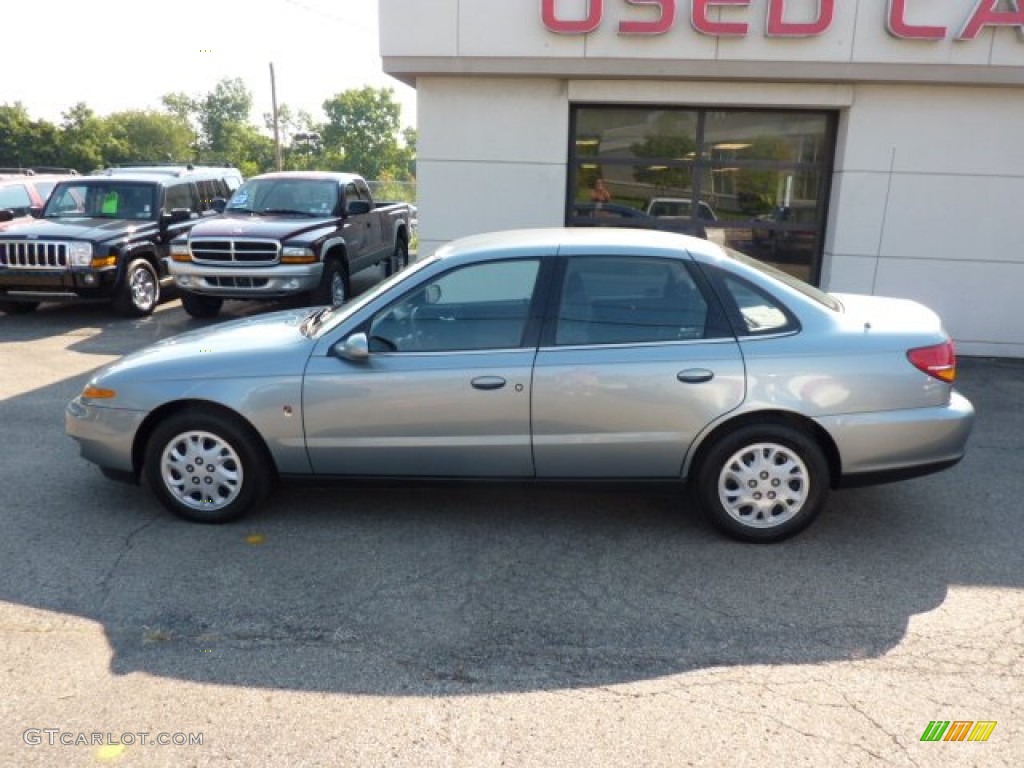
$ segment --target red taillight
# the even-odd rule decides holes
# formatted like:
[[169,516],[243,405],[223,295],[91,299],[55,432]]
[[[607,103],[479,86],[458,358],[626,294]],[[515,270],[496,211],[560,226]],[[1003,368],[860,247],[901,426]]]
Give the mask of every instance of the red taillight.
[[954,345],[950,339],[945,342],[937,345],[912,349],[907,352],[908,359],[914,366],[923,372],[948,383],[952,383],[956,377],[956,359]]

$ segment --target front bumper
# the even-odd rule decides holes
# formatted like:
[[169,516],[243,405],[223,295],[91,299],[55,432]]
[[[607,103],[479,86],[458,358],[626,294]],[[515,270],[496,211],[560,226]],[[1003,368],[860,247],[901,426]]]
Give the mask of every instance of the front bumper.
[[823,417],[816,419],[831,435],[837,446],[841,462],[841,486],[861,485],[928,474],[949,467],[963,458],[975,415],[973,405],[964,397],[954,390],[947,405],[935,407]]
[[78,442],[81,456],[107,470],[122,472],[134,472],[133,447],[137,432],[146,416],[146,412],[100,407],[90,404],[77,397],[68,404],[65,413],[65,432]]
[[209,296],[227,298],[277,298],[303,293],[317,288],[320,283],[323,270],[322,263],[303,265],[276,265],[271,267],[243,269],[236,267],[219,267],[171,261],[170,271],[178,288],[192,293]]
[[23,270],[8,268],[0,268],[0,299],[19,301],[40,301],[109,300],[115,293],[117,281],[117,272],[115,268],[97,270],[84,268],[45,270],[41,269]]

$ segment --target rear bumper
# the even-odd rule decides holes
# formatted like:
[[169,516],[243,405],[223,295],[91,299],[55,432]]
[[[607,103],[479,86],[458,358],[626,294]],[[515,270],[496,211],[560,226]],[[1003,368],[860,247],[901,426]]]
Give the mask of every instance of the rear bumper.
[[873,484],[933,473],[954,465],[963,458],[974,421],[974,408],[966,398],[954,391],[947,405],[927,408],[825,417],[816,420],[831,435],[837,447],[841,463],[840,487]]
[[289,296],[313,290],[320,284],[323,268],[322,263],[306,265],[279,265],[263,268],[242,269],[229,267],[206,266],[193,263],[170,262],[170,270],[177,286],[183,290],[196,294],[214,297],[231,298],[275,298]]

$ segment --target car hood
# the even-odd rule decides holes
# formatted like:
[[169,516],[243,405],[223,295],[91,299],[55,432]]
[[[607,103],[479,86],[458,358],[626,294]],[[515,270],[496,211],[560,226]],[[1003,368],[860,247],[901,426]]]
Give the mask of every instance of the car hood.
[[335,231],[339,223],[338,218],[310,218],[293,215],[227,215],[202,222],[193,227],[190,234],[190,238],[228,238],[241,237],[279,240],[303,235],[310,239],[315,239],[323,229],[327,232]]
[[282,311],[224,323],[168,338],[126,356],[104,368],[93,380],[101,385],[111,386],[116,382],[145,382],[179,380],[256,378],[272,376],[301,375],[316,342],[300,331],[301,324],[315,310],[308,308]]
[[148,221],[134,221],[100,218],[65,218],[63,219],[51,219],[33,220],[34,224],[19,225],[4,233],[4,237],[23,239],[59,239],[101,241],[115,239],[146,229],[157,229],[157,223]]
[[912,300],[906,299],[854,294],[834,293],[832,295],[843,305],[843,317],[850,322],[864,327],[878,333],[903,333],[944,334],[941,320],[937,314],[925,305]]

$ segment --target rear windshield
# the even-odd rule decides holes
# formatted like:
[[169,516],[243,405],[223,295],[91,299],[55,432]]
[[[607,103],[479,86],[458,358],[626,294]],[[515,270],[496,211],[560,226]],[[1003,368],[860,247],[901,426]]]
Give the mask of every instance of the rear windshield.
[[772,277],[797,291],[834,311],[842,311],[842,306],[839,301],[829,294],[783,271],[740,252],[727,247],[723,249],[728,256],[739,262],[744,264]]

